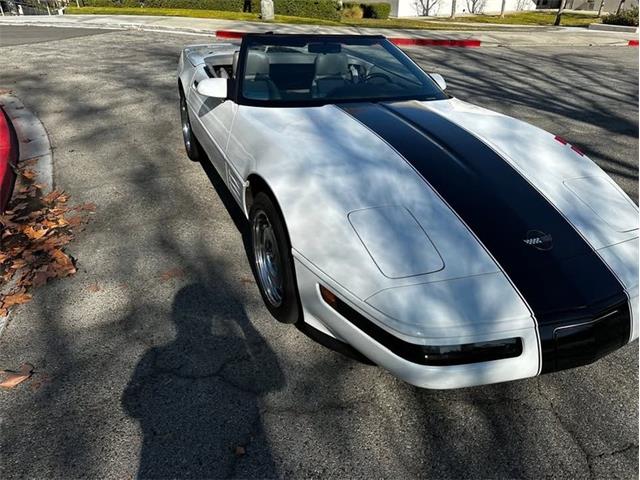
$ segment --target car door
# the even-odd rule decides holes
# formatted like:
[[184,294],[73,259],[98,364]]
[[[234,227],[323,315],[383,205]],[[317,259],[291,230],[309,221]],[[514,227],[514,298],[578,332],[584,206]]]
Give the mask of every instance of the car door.
[[192,126],[197,137],[220,176],[226,181],[226,150],[230,132],[234,117],[237,111],[237,106],[234,101],[203,96],[196,90],[199,82],[210,77],[205,71],[204,66],[200,65],[196,69],[188,94],[192,117]]

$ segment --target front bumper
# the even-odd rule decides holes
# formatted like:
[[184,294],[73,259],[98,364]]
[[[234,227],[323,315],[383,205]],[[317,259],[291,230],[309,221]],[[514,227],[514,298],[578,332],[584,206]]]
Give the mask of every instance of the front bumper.
[[412,343],[428,345],[442,344],[471,343],[518,337],[522,342],[522,353],[518,357],[461,365],[439,366],[421,365],[406,360],[393,352],[386,346],[372,338],[332,308],[321,298],[319,284],[324,285],[340,296],[343,301],[373,322],[375,318],[373,309],[328,279],[312,265],[303,259],[295,258],[295,263],[298,286],[306,323],[350,345],[377,364],[408,383],[419,387],[433,389],[445,389],[466,387],[515,380],[535,376],[540,369],[539,342],[535,326],[504,331],[497,334],[465,337],[463,342],[459,337],[430,339],[414,338]]

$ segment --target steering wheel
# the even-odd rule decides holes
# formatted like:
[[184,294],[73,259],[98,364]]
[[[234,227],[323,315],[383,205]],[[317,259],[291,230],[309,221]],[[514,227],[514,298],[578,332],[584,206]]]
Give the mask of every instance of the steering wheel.
[[369,74],[365,76],[364,81],[366,83],[373,79],[382,79],[386,81],[388,83],[392,83],[391,79],[387,74],[379,72],[375,72]]

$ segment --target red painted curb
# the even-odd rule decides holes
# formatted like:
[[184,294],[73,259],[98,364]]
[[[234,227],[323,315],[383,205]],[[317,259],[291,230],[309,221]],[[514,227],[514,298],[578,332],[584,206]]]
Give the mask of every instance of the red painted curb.
[[219,38],[234,39],[238,39],[242,38],[246,34],[243,32],[239,32],[223,30],[219,30],[217,31],[216,32],[216,37]]
[[425,46],[448,47],[453,47],[476,48],[481,46],[481,41],[474,39],[461,40],[449,39],[434,39],[412,38],[388,38],[391,42],[399,46]]
[[639,45],[639,40],[629,40],[628,45],[629,46],[633,46],[638,47]]
[[0,107],[0,212],[4,212],[10,197],[15,179],[15,175],[11,167],[10,163],[16,164],[18,156],[17,144],[7,117],[3,110]]
[[[390,41],[395,44],[401,46],[430,46],[453,47],[463,47],[472,48],[481,46],[481,41],[474,39],[459,40],[455,39],[435,39],[413,38],[389,38]],[[231,39],[241,39],[246,34],[243,32],[232,31],[226,30],[220,30],[216,31],[216,38]]]

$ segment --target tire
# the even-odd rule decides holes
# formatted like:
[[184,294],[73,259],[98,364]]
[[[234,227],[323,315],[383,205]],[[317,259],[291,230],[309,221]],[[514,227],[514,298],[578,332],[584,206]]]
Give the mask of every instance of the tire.
[[272,198],[264,192],[260,192],[255,197],[249,213],[251,236],[252,259],[254,274],[265,305],[271,314],[280,322],[290,324],[296,323],[301,317],[301,310],[289,238],[281,213]]
[[201,147],[193,132],[189,116],[186,100],[183,90],[180,87],[180,105],[181,125],[184,143],[187,155],[190,160],[197,162],[201,160],[202,156],[202,152]]

